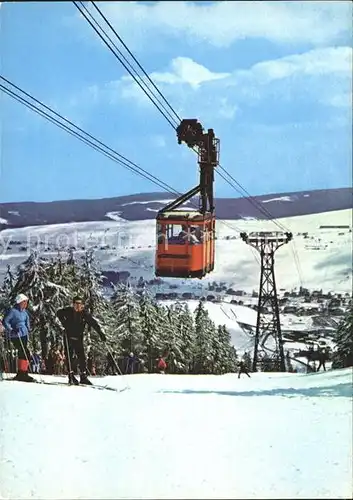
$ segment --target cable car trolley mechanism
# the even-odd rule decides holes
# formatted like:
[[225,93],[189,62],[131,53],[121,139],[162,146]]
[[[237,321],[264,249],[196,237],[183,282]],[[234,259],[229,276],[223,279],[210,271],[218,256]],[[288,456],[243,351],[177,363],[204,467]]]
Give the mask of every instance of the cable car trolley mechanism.
[[[214,180],[214,169],[219,163],[219,140],[215,137],[213,129],[204,132],[201,124],[195,119],[183,119],[177,129],[178,144],[185,142],[187,146],[193,149],[197,148],[200,171],[200,181],[198,185],[167,205],[157,213],[157,243],[155,269],[155,276],[183,278],[202,278],[214,269],[215,251],[215,212],[213,186]],[[177,208],[200,193],[199,210],[182,210]]]

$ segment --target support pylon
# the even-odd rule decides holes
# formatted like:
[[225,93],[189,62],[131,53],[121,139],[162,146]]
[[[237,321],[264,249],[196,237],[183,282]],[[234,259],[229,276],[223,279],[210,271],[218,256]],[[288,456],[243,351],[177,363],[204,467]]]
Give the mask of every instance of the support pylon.
[[[253,232],[248,235],[245,232],[240,234],[243,241],[257,250],[261,256],[261,268],[256,329],[253,362],[253,372],[257,371],[259,343],[263,346],[270,336],[274,338],[276,346],[276,358],[279,359],[280,371],[285,372],[286,368],[281,328],[277,293],[275,277],[274,262],[275,262],[274,255],[277,249],[292,240],[292,233],[274,232]],[[266,307],[269,312],[264,313]]]

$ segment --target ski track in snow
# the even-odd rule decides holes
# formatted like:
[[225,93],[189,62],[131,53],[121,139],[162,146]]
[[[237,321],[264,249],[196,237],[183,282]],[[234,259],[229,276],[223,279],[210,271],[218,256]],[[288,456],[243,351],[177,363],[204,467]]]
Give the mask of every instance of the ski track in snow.
[[[310,375],[260,373],[238,380],[236,375],[212,376],[187,376],[139,375],[104,378],[104,383],[120,388],[129,384],[130,390],[120,393],[60,386],[0,382],[1,407],[0,412],[0,497],[4,499],[167,498],[349,498],[352,490],[352,369],[345,369]],[[103,383],[98,376],[95,383]]]

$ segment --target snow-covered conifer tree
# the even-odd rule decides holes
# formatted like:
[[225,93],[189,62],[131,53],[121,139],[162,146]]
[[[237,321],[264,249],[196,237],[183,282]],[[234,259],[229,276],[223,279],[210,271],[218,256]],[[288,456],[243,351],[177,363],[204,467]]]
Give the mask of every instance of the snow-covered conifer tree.
[[219,325],[217,331],[217,344],[218,349],[216,353],[215,372],[220,374],[234,372],[236,371],[237,361],[237,355],[236,351],[234,347],[231,343],[231,336],[225,325]]
[[114,314],[113,321],[112,340],[115,349],[119,350],[123,353],[127,354],[131,352],[135,353],[141,351],[143,338],[141,332],[140,309],[137,296],[132,289],[129,284],[119,284],[114,287],[114,291],[111,299],[112,309]]
[[194,317],[189,308],[187,303],[181,304],[175,304],[176,318],[178,325],[178,334],[180,338],[181,345],[182,359],[181,358],[182,366],[182,371],[185,373],[189,373],[193,371],[194,356],[195,336],[195,330]]
[[180,303],[177,302],[169,307],[164,308],[163,336],[166,348],[168,367],[168,373],[184,373],[188,371],[188,367],[185,358],[183,347],[183,333],[182,314],[183,310]]
[[[78,279],[78,285],[75,292],[83,296],[88,310],[100,325],[109,339],[115,326],[111,304],[103,295],[103,276],[94,255],[94,251],[90,248],[83,256],[83,262],[79,267],[75,266],[75,262],[73,254],[69,254],[66,266],[73,279]],[[101,360],[107,356],[106,347],[101,341],[99,337],[92,329],[88,327],[85,333],[85,342],[89,353],[92,349],[92,354],[95,360]]]
[[168,322],[161,324],[161,319],[159,313],[161,308],[157,308],[154,300],[145,290],[141,296],[139,301],[140,311],[140,324],[143,341],[142,357],[149,372],[153,372],[154,370],[156,360],[159,356],[164,354],[165,344],[164,342],[165,330],[169,327]]
[[4,312],[4,310],[11,306],[11,302],[10,302],[13,297],[13,291],[15,284],[15,277],[11,269],[10,265],[8,265],[6,274],[2,285],[0,289],[0,311]]
[[210,320],[208,312],[205,308],[203,302],[200,301],[196,310],[195,311],[195,334],[194,357],[194,367],[193,369],[194,373],[204,374],[212,372],[212,365],[213,361],[212,358],[213,353],[212,350],[212,341],[216,334],[216,329],[214,323]]
[[339,325],[335,336],[336,348],[333,357],[333,361],[332,368],[343,368],[353,366],[353,307],[351,307],[343,320]]

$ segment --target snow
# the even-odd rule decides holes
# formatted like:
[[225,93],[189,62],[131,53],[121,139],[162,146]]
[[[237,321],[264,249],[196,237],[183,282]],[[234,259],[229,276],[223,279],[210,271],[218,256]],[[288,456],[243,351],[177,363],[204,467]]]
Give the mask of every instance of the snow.
[[121,205],[122,206],[124,206],[136,204],[141,204],[158,203],[165,204],[173,202],[176,198],[172,198],[174,199],[157,200],[141,201],[135,201],[126,203]]
[[275,201],[286,201],[290,202],[293,201],[290,196],[282,196],[284,197],[280,197],[272,198],[267,200],[263,200],[262,203],[267,203]]
[[352,370],[346,369],[308,375],[259,373],[239,380],[235,374],[220,376],[137,375],[118,377],[106,377],[104,381],[121,388],[128,384],[130,390],[119,393],[83,388],[0,382],[1,413],[0,440],[2,447],[0,462],[0,496],[4,499],[42,499],[185,498],[274,498],[350,498],[352,489]]
[[120,217],[120,216],[122,212],[120,211],[116,211],[112,212],[108,212],[104,215],[107,217],[113,220],[120,221],[124,221],[124,219]]
[[[46,256],[56,256],[57,252],[54,246],[77,246],[82,254],[81,248],[96,248],[96,256],[104,270],[129,271],[132,277],[150,279],[154,277],[156,229],[155,220],[132,221],[118,220],[53,225],[4,230],[0,234],[0,247],[7,249],[0,252],[0,281],[5,272],[7,264],[18,265],[28,254],[19,250],[19,246],[9,246],[9,240],[22,240],[31,250],[51,246],[52,250],[45,253]],[[301,285],[310,289],[316,289],[319,285],[324,291],[351,292],[352,268],[351,264],[352,246],[352,234],[347,230],[339,230],[345,234],[338,236],[338,229],[319,230],[320,225],[347,225],[351,228],[352,210],[340,211],[280,219],[280,223],[293,232],[293,241],[279,249],[276,255],[276,279],[278,287],[288,289],[297,288]],[[223,281],[230,285],[248,292],[259,289],[259,256],[256,251],[244,243],[239,236],[239,231],[277,230],[273,221],[247,220],[217,221],[217,235],[215,269],[201,282],[205,287],[211,281]],[[182,291],[189,291],[199,280],[183,280]],[[321,238],[322,249],[314,250],[305,247],[312,245],[311,236],[316,242]],[[296,266],[293,253],[296,252],[300,265]],[[181,284],[180,280],[171,279],[170,282]],[[308,232],[309,238],[303,238],[303,232]],[[110,248],[102,249],[107,244]]]

